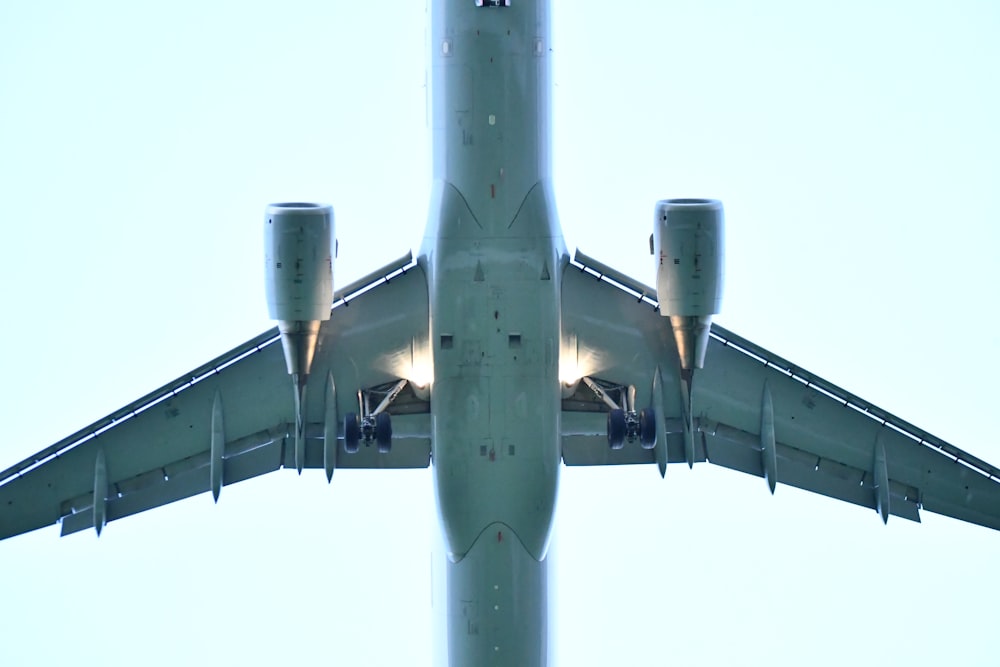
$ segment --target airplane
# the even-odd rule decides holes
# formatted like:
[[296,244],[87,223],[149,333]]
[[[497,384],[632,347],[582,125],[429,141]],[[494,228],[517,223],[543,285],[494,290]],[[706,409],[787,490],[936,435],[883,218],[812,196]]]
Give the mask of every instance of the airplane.
[[[675,480],[679,479],[679,476],[670,477],[668,472],[668,483],[674,483],[674,479]],[[240,487],[232,487],[232,489],[226,489],[224,495],[229,495],[231,491],[236,492],[234,491]],[[567,472],[565,472],[564,477],[564,481],[570,479],[570,474]],[[344,482],[342,477],[338,477],[336,481],[340,484]],[[787,489],[783,488],[778,491],[779,495]],[[224,501],[222,506],[220,506],[220,510],[227,505]],[[124,522],[119,525],[125,526],[128,522]],[[893,522],[890,522],[890,526],[894,527]],[[119,524],[112,527],[117,529]],[[566,559],[565,555],[563,557],[563,563]],[[105,538],[106,540],[108,536],[106,534]],[[207,512],[203,512],[203,514],[207,514]],[[335,483],[334,487],[338,486]],[[853,514],[850,516],[854,516]]]

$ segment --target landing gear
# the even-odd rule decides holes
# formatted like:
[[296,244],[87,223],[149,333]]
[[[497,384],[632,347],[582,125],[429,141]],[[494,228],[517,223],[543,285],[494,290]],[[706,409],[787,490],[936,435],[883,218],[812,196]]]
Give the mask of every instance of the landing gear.
[[651,408],[647,408],[638,412],[631,410],[627,412],[619,408],[611,410],[608,414],[608,439],[611,449],[618,450],[623,448],[625,441],[632,442],[638,440],[640,445],[644,449],[654,449],[656,442],[656,432],[655,411]]
[[392,427],[390,414],[386,412],[380,412],[375,416],[374,435],[377,445],[379,453],[385,454],[390,452],[391,448]]
[[[392,441],[392,430],[391,417],[386,409],[406,385],[408,380],[400,380],[395,383],[374,389],[358,392],[359,413],[349,413],[345,416],[344,427],[344,449],[350,455],[358,452],[362,442],[366,446],[376,445],[380,454],[387,454],[391,451]],[[374,410],[369,409],[373,398],[380,401]]]
[[608,414],[607,425],[608,444],[612,450],[619,450],[623,448],[627,433],[627,422],[624,410],[616,408],[611,410]]
[[639,412],[638,421],[638,435],[641,447],[644,449],[654,449],[656,442],[656,425],[655,412],[653,408],[645,408]]
[[[636,411],[635,407],[636,397],[636,390],[634,386],[625,387],[595,380],[589,377],[582,377],[582,381],[609,407],[607,422],[607,434],[609,446],[612,450],[619,450],[623,448],[626,441],[631,442],[638,440],[641,447],[646,450],[655,448],[657,434],[655,410],[651,407]],[[617,393],[621,402],[612,398],[611,393]]]
[[346,413],[344,425],[344,444],[346,452],[352,454],[358,452],[361,436],[361,428],[357,413]]

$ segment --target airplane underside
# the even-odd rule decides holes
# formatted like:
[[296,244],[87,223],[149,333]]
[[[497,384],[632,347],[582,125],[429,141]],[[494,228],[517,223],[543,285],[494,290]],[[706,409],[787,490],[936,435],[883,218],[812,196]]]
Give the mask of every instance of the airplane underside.
[[436,0],[431,3],[428,83],[434,176],[422,249],[337,290],[332,276],[337,249],[332,206],[300,202],[272,204],[265,213],[267,302],[276,327],[0,473],[0,539],[59,522],[63,535],[91,528],[204,492],[217,499],[225,486],[280,469],[323,469],[329,482],[337,469],[411,469],[431,466],[441,535],[432,584],[439,664],[541,667],[551,663],[550,550],[561,466],[650,464],[663,475],[668,465],[708,462],[763,478],[773,494],[778,481],[873,510],[886,522],[891,515],[917,521],[925,509],[1000,530],[1000,470],[712,323],[721,301],[724,233],[722,203],[709,199],[670,199],[656,203],[649,247],[658,282],[650,288],[564,244],[551,186],[551,57],[549,3],[542,0]]

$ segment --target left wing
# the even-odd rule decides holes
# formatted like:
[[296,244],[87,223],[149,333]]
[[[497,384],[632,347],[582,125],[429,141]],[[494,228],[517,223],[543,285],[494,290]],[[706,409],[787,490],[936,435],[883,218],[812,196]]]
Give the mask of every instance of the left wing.
[[656,414],[656,445],[646,450],[636,440],[617,450],[609,449],[606,403],[582,382],[563,388],[563,461],[568,465],[658,463],[662,474],[668,463],[705,461],[766,478],[773,489],[776,481],[880,511],[884,520],[891,514],[918,521],[920,508],[1000,530],[1000,470],[987,463],[714,324],[704,369],[695,371],[689,396],[685,392],[669,322],[658,313],[655,291],[579,252],[563,274],[563,350],[577,361],[577,375],[588,376],[604,393],[624,397],[630,385],[635,387],[635,407],[651,407]]
[[[210,490],[217,494],[221,487],[285,467],[295,468],[295,412],[293,391],[276,329],[272,329],[27,459],[0,473],[0,540],[61,521],[63,535],[123,517]],[[358,410],[357,392],[379,388],[412,377],[427,343],[429,321],[426,277],[409,255],[337,292],[330,320],[323,324],[307,397],[303,467],[326,468],[329,476],[335,468],[427,468],[430,458],[429,404],[406,389],[391,406],[393,435],[391,452],[380,454],[373,446],[348,455],[343,449],[343,414]]]

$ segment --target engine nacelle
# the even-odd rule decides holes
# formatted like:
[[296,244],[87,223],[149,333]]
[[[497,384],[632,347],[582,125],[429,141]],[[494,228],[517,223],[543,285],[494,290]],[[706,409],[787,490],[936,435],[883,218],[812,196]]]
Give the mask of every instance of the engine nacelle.
[[723,207],[720,201],[708,199],[670,199],[657,202],[651,251],[655,257],[657,275],[656,286],[661,315],[670,317],[682,368],[686,370],[703,367],[711,324],[711,316],[720,312],[723,281]]
[[267,206],[265,225],[265,259],[267,302],[271,319],[282,321],[329,320],[333,296],[334,220],[332,206],[307,203],[278,203]]
[[296,202],[271,204],[266,208],[265,225],[265,272],[267,303],[270,317],[279,322],[288,373],[304,378],[309,373],[318,338],[320,322],[329,319],[333,300],[333,262],[335,254],[334,220],[332,207],[328,205]]

